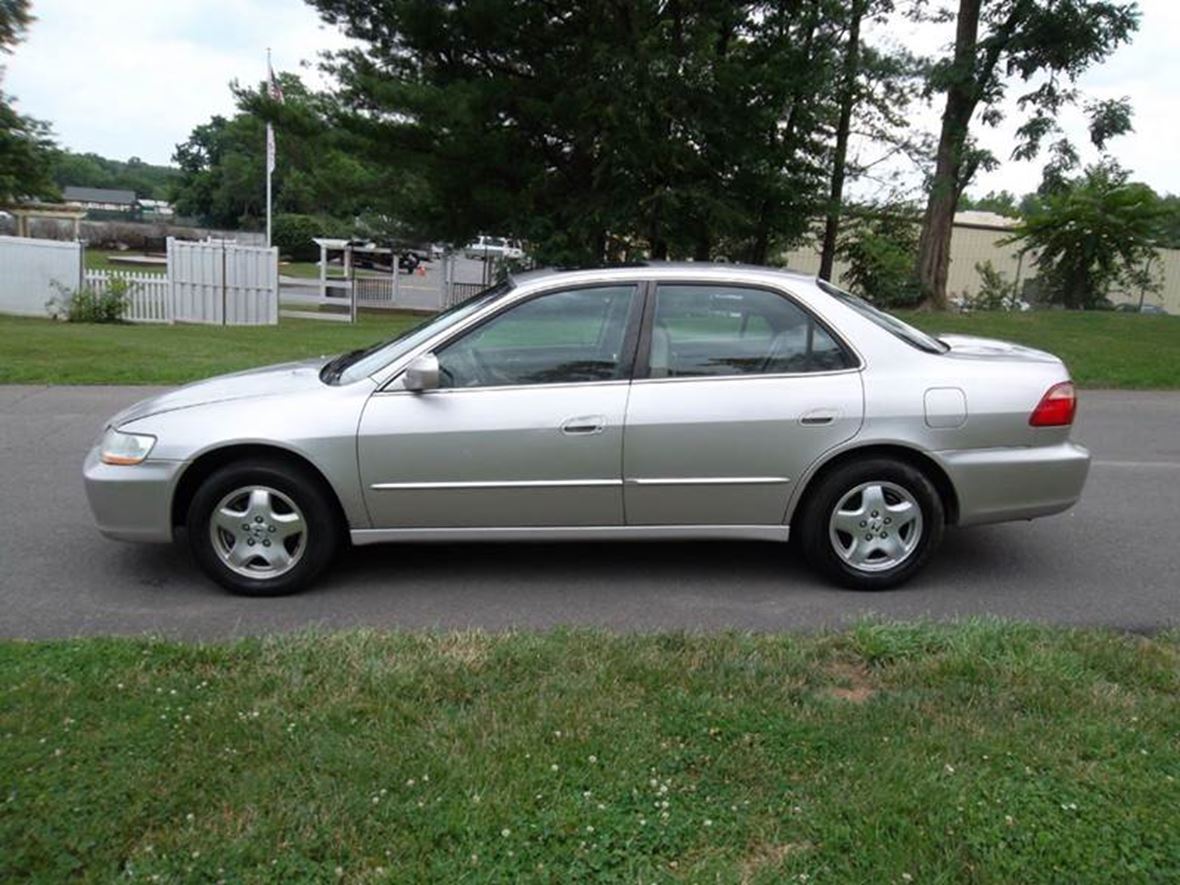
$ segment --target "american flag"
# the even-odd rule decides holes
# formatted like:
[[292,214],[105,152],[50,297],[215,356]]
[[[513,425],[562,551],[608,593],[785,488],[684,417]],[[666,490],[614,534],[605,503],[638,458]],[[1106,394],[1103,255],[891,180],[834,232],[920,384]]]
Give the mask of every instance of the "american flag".
[[[267,142],[266,146],[267,154],[267,173],[274,173],[276,165],[276,153],[275,138],[272,124],[268,123],[266,129]],[[270,99],[279,103],[283,103],[283,95],[281,87],[275,75],[268,56],[268,81],[267,92]]]

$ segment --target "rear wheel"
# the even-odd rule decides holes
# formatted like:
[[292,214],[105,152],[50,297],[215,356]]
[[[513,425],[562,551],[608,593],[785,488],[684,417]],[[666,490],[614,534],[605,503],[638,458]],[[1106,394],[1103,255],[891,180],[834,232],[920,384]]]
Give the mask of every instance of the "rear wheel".
[[908,464],[890,459],[874,459],[842,465],[819,481],[801,515],[800,529],[803,552],[813,567],[840,584],[857,590],[883,590],[899,585],[921,569],[942,540],[945,517],[939,494],[925,474]]
[[189,542],[195,559],[205,573],[234,593],[251,596],[277,596],[301,591],[325,568],[337,550],[340,534],[335,504],[322,482],[305,471],[283,463],[259,460],[238,462],[218,469],[201,484],[191,502],[187,522]]

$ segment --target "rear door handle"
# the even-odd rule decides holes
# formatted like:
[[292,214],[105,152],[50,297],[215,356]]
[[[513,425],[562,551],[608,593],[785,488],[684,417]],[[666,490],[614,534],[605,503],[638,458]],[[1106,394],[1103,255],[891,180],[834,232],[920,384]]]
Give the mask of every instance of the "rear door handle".
[[832,408],[817,408],[804,413],[799,419],[801,424],[805,426],[821,426],[833,423],[839,415],[839,410]]
[[568,435],[588,435],[600,433],[604,430],[606,423],[605,416],[596,415],[582,416],[567,419],[561,425],[561,433]]

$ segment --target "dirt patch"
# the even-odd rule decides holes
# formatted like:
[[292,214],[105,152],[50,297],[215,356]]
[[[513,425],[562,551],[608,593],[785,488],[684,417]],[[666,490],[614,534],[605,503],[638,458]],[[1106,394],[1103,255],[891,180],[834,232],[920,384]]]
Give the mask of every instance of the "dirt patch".
[[825,667],[826,674],[838,685],[828,686],[823,692],[836,699],[857,704],[865,703],[878,692],[872,684],[871,675],[863,663],[846,661],[836,661]]
[[748,883],[764,869],[773,869],[779,867],[790,855],[812,850],[814,846],[808,842],[772,844],[760,844],[753,847],[741,864],[741,883]]

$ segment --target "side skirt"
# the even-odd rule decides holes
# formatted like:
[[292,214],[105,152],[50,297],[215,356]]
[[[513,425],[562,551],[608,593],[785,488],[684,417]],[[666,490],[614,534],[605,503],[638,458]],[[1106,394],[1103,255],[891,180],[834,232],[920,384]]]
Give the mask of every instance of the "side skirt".
[[467,527],[370,529],[350,530],[352,544],[360,545],[395,542],[560,541],[593,540],[605,541],[628,540],[755,540],[785,542],[789,539],[789,527],[785,525],[704,525],[678,526],[540,526],[471,528]]

